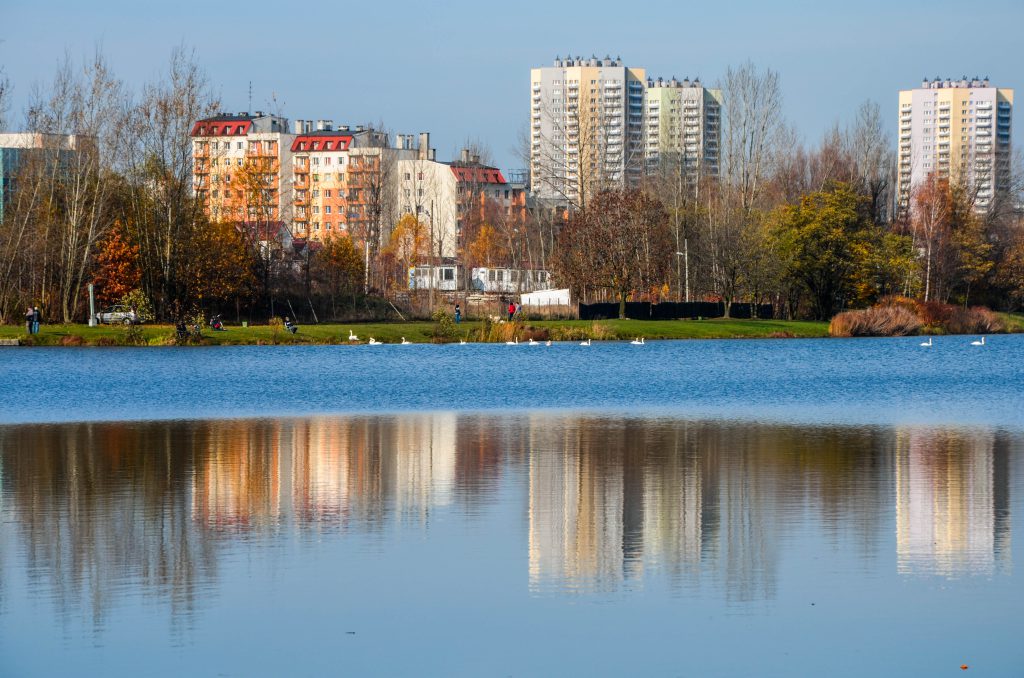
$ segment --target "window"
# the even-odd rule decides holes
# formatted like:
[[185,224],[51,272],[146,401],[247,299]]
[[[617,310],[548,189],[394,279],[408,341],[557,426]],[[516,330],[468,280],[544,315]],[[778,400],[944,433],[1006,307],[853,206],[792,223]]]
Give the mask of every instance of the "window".
[[496,273],[494,270],[490,270],[488,274],[488,280],[493,283],[496,279]]
[[503,281],[503,277],[504,271],[499,270],[498,272],[497,270],[497,279],[498,283]]
[[243,142],[239,142],[241,141],[237,142],[236,143],[236,148],[240,150],[243,148]]
[[313,157],[312,162],[313,165],[319,165],[320,163],[320,158],[318,157]]
[[315,214],[319,214],[320,212],[320,208],[318,205],[314,205],[312,209],[313,213]]
[[325,225],[325,230],[332,230],[332,226],[331,222],[326,222]]
[[454,269],[450,268],[445,268],[441,270],[442,276],[442,280],[447,281],[454,281]]
[[344,165],[345,160],[344,156],[339,156],[337,159],[337,165],[341,166]]
[[326,214],[331,214],[332,210],[332,208],[330,205],[326,205],[324,209]]
[[319,189],[313,189],[312,192],[312,196],[315,198],[320,197],[320,193]]
[[406,172],[404,176],[404,179],[407,181],[411,180],[411,174],[412,173]]
[[324,197],[328,198],[332,197],[332,194],[331,189],[325,189],[324,192]]

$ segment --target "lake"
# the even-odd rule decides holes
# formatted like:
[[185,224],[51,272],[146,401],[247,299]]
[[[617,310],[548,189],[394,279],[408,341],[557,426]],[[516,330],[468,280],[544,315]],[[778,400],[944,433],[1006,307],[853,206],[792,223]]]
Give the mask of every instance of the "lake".
[[1013,534],[1024,509],[1024,337],[1000,336],[981,349],[962,337],[941,337],[927,350],[912,339],[653,342],[641,348],[627,344],[524,346],[259,347],[158,349],[14,349],[0,353],[0,675],[597,675],[768,676],[953,675],[966,663],[972,675],[1018,675],[1024,662],[1020,633],[1022,538]]

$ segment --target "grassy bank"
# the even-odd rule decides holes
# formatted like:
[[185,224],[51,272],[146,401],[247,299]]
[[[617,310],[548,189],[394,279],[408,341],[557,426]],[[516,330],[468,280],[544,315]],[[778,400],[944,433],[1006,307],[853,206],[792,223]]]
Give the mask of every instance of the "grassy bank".
[[[591,337],[595,340],[625,340],[640,336],[649,340],[666,339],[757,338],[793,337],[806,338],[828,336],[828,322],[712,319],[708,320],[651,321],[625,320],[581,321],[575,320],[528,321],[519,323],[493,325],[479,321],[467,321],[455,327],[455,334],[447,340],[485,341],[494,342],[509,340],[514,336],[523,342],[531,337],[538,339],[575,340]],[[411,343],[433,343],[437,324],[429,321],[400,323],[338,324],[303,325],[295,335],[264,325],[246,327],[232,326],[220,333],[205,328],[198,343],[206,345],[316,344],[348,344],[349,331],[354,332],[363,344],[371,337],[386,343],[399,343],[403,337]],[[131,332],[122,326],[43,325],[38,335],[28,337],[21,326],[0,326],[0,339],[19,339],[25,344],[48,346],[73,346],[174,345],[174,328],[170,325],[142,325]]]

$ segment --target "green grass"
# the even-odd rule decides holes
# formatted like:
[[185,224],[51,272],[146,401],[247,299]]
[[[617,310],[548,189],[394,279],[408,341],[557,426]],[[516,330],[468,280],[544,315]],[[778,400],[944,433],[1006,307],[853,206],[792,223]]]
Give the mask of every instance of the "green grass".
[[1000,314],[1006,325],[1006,331],[1012,333],[1020,333],[1024,332],[1024,314],[1007,313],[1005,314]]
[[[523,340],[528,336],[574,339],[590,336],[597,340],[625,340],[640,336],[650,339],[768,338],[773,337],[828,337],[828,324],[824,322],[714,319],[665,321],[617,320],[586,321],[574,320],[545,320],[516,323],[514,328],[503,328]],[[400,323],[367,323],[303,325],[295,335],[263,325],[246,327],[229,326],[227,331],[215,332],[207,328],[203,330],[201,343],[205,345],[308,344],[347,344],[350,329],[358,335],[362,344],[371,337],[387,343],[399,343],[402,337],[413,343],[432,343],[435,323],[428,321]],[[128,330],[121,326],[90,326],[75,325],[43,325],[38,335],[29,337],[22,326],[0,326],[0,338],[20,338],[24,344],[53,346],[68,345],[126,345],[133,342]],[[174,328],[170,325],[143,325],[138,339],[148,345],[173,345]],[[456,326],[457,336],[474,342],[484,325],[483,321],[468,321]],[[1017,319],[1024,325],[1024,316]],[[492,341],[498,340],[492,332]]]

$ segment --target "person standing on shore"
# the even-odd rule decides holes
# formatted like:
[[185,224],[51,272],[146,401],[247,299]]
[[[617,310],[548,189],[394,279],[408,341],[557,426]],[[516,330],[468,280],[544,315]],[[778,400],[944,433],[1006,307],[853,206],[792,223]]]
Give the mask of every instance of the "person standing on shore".
[[32,334],[33,324],[33,318],[34,316],[33,309],[30,305],[26,310],[25,316],[26,334]]
[[41,314],[38,306],[34,306],[32,316],[32,334],[38,334],[41,320]]
[[455,324],[459,324],[461,320],[461,311],[459,303],[456,302],[454,312]]
[[508,308],[508,321],[511,322],[515,314],[516,307],[514,302],[510,301]]

